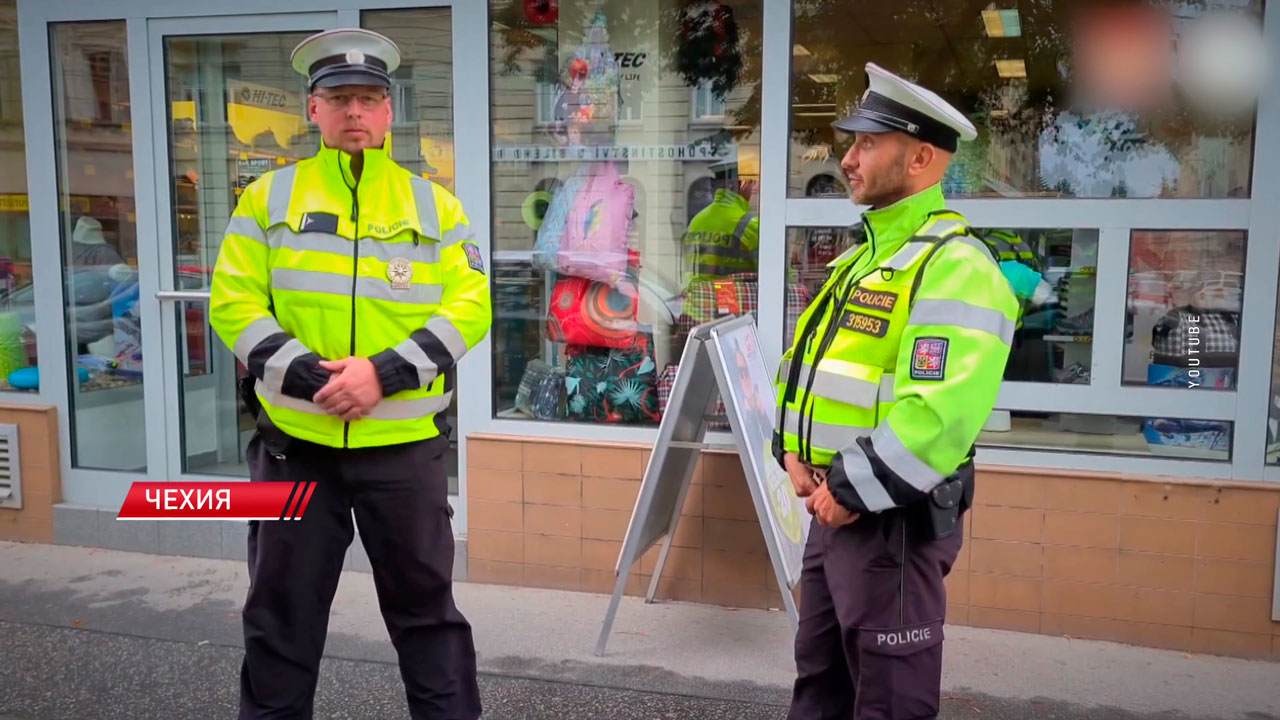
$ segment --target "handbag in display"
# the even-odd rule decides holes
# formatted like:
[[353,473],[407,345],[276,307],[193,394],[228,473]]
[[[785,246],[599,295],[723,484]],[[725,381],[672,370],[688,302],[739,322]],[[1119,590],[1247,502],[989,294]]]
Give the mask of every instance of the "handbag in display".
[[627,273],[629,257],[628,248],[628,236],[634,211],[635,187],[622,181],[616,165],[612,162],[594,163],[585,184],[575,198],[567,217],[557,257],[557,268],[560,273],[594,280],[611,285],[617,284]]
[[544,329],[546,338],[551,341],[577,345],[626,349],[635,345],[638,331],[639,290],[636,278],[638,274],[638,254],[631,251],[632,270],[614,286],[580,277],[560,277],[553,291]]
[[565,371],[551,366],[541,359],[534,359],[527,364],[516,394],[515,401],[516,409],[536,419],[552,420],[566,418]]
[[653,353],[653,338],[651,330],[646,329],[639,332],[632,347],[625,349],[570,345],[566,349],[566,376],[567,416],[574,420],[614,424],[657,424],[661,417],[658,407],[657,368]]

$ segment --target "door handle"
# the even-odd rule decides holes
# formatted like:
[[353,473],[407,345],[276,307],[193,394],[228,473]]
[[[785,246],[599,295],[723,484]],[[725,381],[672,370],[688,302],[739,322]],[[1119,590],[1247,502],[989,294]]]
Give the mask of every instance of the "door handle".
[[158,291],[155,295],[158,300],[165,301],[175,301],[210,302],[211,295],[209,291]]

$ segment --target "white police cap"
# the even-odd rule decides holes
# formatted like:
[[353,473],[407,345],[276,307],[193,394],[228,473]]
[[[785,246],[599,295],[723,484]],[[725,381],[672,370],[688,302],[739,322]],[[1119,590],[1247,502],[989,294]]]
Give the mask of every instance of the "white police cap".
[[905,80],[870,62],[866,64],[868,87],[856,111],[849,117],[832,124],[835,128],[848,132],[879,133],[901,131],[949,152],[955,152],[958,140],[971,141],[977,137],[976,129],[964,115],[934,92]]
[[302,41],[294,50],[291,57],[291,65],[298,73],[308,77],[311,88],[351,85],[369,85],[390,87],[390,74],[399,67],[401,60],[400,51],[394,42],[379,33],[359,28],[340,28],[319,33]]

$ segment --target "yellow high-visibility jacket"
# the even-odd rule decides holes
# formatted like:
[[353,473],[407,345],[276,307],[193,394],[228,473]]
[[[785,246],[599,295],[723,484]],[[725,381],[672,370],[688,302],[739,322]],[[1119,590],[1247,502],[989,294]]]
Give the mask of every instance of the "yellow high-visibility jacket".
[[[213,329],[256,379],[256,394],[271,422],[290,436],[329,447],[356,448],[389,445],[428,439],[448,431],[443,414],[451,403],[457,362],[483,339],[492,324],[490,291],[480,251],[459,200],[443,188],[398,166],[384,149],[366,149],[358,179],[349,154],[325,146],[315,157],[266,174],[246,188],[229,222],[212,279],[210,316]],[[349,423],[325,413],[311,401],[331,376],[318,363],[355,356],[370,358],[377,370],[384,396],[368,417]]]
[[833,261],[828,283],[800,319],[793,347],[785,352],[777,380],[779,415],[773,450],[780,464],[788,451],[815,467],[828,467],[827,486],[837,501],[854,512],[876,512],[916,503],[969,459],[975,440],[993,408],[1002,381],[1018,311],[1017,301],[987,245],[970,235],[964,218],[946,210],[939,185],[892,205],[865,213],[862,224],[868,241]]

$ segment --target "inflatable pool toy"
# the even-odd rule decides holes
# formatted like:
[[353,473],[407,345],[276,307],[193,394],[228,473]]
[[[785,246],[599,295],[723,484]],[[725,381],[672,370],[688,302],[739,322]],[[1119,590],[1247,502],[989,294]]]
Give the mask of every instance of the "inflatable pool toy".
[[525,223],[533,230],[537,230],[541,227],[543,219],[553,198],[552,194],[546,191],[536,191],[529,194],[523,202],[521,211]]

